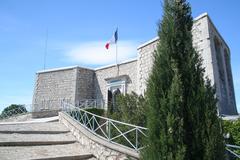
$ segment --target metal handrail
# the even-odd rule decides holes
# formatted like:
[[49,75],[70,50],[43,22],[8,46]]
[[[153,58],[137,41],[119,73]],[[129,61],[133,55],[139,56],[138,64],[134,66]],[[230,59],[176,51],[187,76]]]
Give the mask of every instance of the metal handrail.
[[[23,105],[27,110],[27,112],[21,108],[16,108],[7,112],[4,112],[0,118],[1,119],[5,119],[16,116],[24,114],[32,113],[32,112],[36,111],[33,107],[34,106],[38,108],[38,110],[46,109],[45,106],[45,102],[49,103],[48,104],[52,103],[59,106],[57,106],[59,110],[62,110],[69,114],[70,116],[76,120],[83,126],[91,132],[96,135],[112,143],[118,144],[127,147],[131,148],[138,152],[143,148],[144,148],[140,143],[140,136],[147,137],[146,133],[145,133],[148,129],[144,127],[138,126],[131,124],[119,121],[109,118],[97,115],[83,109],[75,106],[63,100],[49,100],[43,102],[39,105],[40,104],[35,104]],[[226,149],[229,153],[238,158],[240,158],[240,155],[233,150],[231,149],[240,149],[240,146],[228,144],[226,144]],[[132,140],[127,137],[127,133],[135,132],[134,142],[132,142]],[[122,137],[127,143],[127,145],[119,142],[116,142],[115,140]],[[118,126],[118,125],[122,125],[126,127],[131,127],[130,129],[123,131]],[[113,135],[111,128],[116,129],[117,133],[117,135]],[[92,102],[94,102],[94,99],[92,99]],[[98,107],[94,106],[92,106],[96,108]],[[79,112],[74,112],[74,111],[78,111]],[[70,114],[73,113],[75,114]]]
[[[65,112],[73,118],[78,121],[78,123],[94,134],[112,143],[120,145],[133,149],[138,152],[143,148],[142,144],[141,143],[141,138],[146,136],[145,132],[147,131],[147,128],[126,123],[115,120],[97,115],[80,108],[76,107],[71,104],[64,102],[63,103],[63,111]],[[131,133],[133,137],[131,138],[126,135],[129,134]],[[118,141],[119,139],[120,138],[125,141]],[[125,130],[119,126],[122,125]]]
[[103,108],[104,104],[104,101],[101,99],[82,99],[75,102],[75,107],[84,108]]
[[228,144],[226,144],[226,150],[233,155],[238,158],[240,158],[240,155],[231,150],[230,148],[236,149],[240,149],[240,146]]
[[[99,136],[112,143],[123,145],[123,146],[131,148],[138,152],[144,147],[139,145],[139,136],[147,137],[146,133],[145,133],[148,129],[144,127],[138,126],[131,124],[115,120],[110,118],[104,117],[97,115],[85,110],[74,106],[68,103],[63,102],[63,110],[76,120],[83,126],[91,132],[96,135]],[[240,149],[240,146],[226,144],[226,150],[233,155],[238,158],[240,158],[240,156],[229,148]],[[135,131],[135,143],[131,143],[133,142],[125,135],[129,133],[130,133]],[[121,137],[125,139],[128,143],[128,145],[119,143],[120,142],[113,141],[118,138]],[[123,125],[128,127],[132,127],[132,128],[125,131],[122,131],[118,126],[117,128],[117,124]],[[118,134],[113,136],[112,135],[112,131],[111,129],[112,127],[117,130]],[[71,116],[71,111],[79,111],[72,115]],[[102,121],[105,123],[100,123],[100,121]],[[97,133],[99,130],[101,134]],[[96,123],[96,126],[93,125]]]

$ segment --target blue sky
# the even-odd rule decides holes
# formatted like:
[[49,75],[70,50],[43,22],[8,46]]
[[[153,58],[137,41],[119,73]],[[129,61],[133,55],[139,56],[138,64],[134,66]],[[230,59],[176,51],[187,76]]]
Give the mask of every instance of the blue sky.
[[[114,50],[106,51],[104,47],[105,42],[110,39],[114,30],[118,25],[119,31],[119,59],[122,60],[135,57],[137,52],[136,47],[142,43],[151,39],[157,35],[157,23],[161,19],[162,11],[162,0],[123,0],[119,1],[109,0],[41,0],[1,0],[0,3],[0,109],[12,103],[25,104],[31,103],[36,71],[43,70],[43,62],[46,34],[46,30],[48,30],[48,44],[46,68],[51,68],[78,65],[92,67],[92,68],[104,65],[114,63]],[[232,0],[225,1],[213,0],[203,0],[199,1],[193,0],[189,0],[192,6],[193,18],[204,12],[208,12],[215,25],[228,44],[231,50],[231,58],[232,68],[235,90],[235,95],[238,107],[240,113],[240,75],[238,72],[240,68],[240,43],[240,13],[239,11],[240,1]]]

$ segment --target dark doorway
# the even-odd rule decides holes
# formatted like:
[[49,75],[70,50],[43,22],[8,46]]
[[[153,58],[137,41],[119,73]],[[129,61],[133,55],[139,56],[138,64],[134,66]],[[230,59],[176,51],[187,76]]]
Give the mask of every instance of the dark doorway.
[[108,107],[108,111],[109,113],[113,113],[113,107],[112,103],[113,105],[112,100],[113,94],[112,93],[109,89],[108,91],[108,98],[107,96],[108,104],[107,102]]
[[107,96],[108,100],[108,107],[109,113],[114,113],[112,112],[116,111],[117,108],[116,99],[119,94],[121,94],[121,92],[118,87],[116,90],[112,92],[111,90],[108,90],[108,98]]
[[113,106],[113,111],[116,111],[117,107],[116,101],[117,97],[117,96],[121,94],[121,90],[120,92],[119,88],[113,92],[113,100],[112,98]]

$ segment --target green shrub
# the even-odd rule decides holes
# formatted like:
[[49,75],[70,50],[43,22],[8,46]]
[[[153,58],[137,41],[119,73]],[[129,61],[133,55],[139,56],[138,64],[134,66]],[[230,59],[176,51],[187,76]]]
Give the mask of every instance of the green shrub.
[[113,113],[109,113],[109,110],[108,112],[108,116],[113,119],[127,123],[128,123],[139,126],[146,126],[146,121],[145,100],[143,96],[142,95],[138,96],[135,92],[130,93],[132,94],[124,94],[126,95],[121,94],[117,96],[116,100],[116,104],[117,108],[116,109]]
[[[112,118],[112,119],[131,124],[139,126],[146,126],[146,116],[145,105],[146,103],[144,98],[142,95],[138,96],[135,92],[130,93],[132,94],[124,94],[126,95],[121,94],[117,96],[116,101],[116,107],[112,113],[112,110],[108,110],[108,114],[107,112],[108,117]],[[121,136],[117,138],[113,140],[113,141],[124,145],[132,148],[131,144],[123,137]],[[119,130],[123,133],[133,129],[133,127],[124,125],[122,124],[114,123]],[[133,131],[125,135],[131,143],[135,145],[136,141],[136,133],[137,132]],[[111,126],[111,138],[118,136],[120,134],[118,130],[113,126]],[[142,142],[144,137],[140,134],[139,133],[138,140],[138,147],[142,146]]]
[[[240,146],[240,119],[239,119],[235,121],[230,121],[224,120],[223,123],[224,134],[226,135],[229,134],[229,138],[226,139],[226,143],[235,145]],[[236,150],[237,153],[240,154],[240,150]]]
[[5,108],[2,112],[0,117],[3,118],[9,117],[20,114],[25,113],[27,113],[28,112],[25,107],[24,105],[15,104],[11,104],[11,105]]
[[85,109],[85,110],[91,113],[95,114],[99,116],[104,116],[104,109],[92,108],[89,108]]

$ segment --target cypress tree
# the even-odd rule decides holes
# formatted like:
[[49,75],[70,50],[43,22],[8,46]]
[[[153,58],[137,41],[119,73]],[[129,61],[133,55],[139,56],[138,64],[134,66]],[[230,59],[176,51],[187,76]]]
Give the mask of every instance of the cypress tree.
[[179,160],[184,159],[197,159],[201,160],[206,159],[210,160],[219,159],[224,159],[224,151],[223,138],[220,132],[220,125],[216,110],[216,102],[214,89],[211,86],[209,80],[205,81],[204,74],[204,69],[202,66],[202,60],[193,47],[192,42],[192,31],[193,20],[191,14],[191,8],[189,4],[186,0],[164,0],[164,12],[163,19],[159,24],[159,29],[158,33],[160,40],[154,55],[154,62],[151,75],[148,80],[146,98],[148,103],[147,122],[147,126],[149,130],[146,142],[146,147],[141,154],[143,159],[152,160],[160,159],[162,160],[175,159]]

